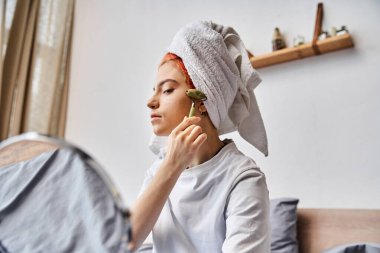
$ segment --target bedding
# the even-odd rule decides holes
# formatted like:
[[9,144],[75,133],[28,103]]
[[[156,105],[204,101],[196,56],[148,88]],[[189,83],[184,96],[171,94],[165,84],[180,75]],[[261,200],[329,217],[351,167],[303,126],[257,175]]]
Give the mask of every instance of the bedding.
[[357,244],[352,244],[340,245],[325,251],[322,253],[380,253],[380,244],[362,243],[355,243]]
[[270,199],[270,215],[271,237],[271,253],[298,253],[297,228],[297,207],[299,200],[295,198],[279,198],[275,199]]

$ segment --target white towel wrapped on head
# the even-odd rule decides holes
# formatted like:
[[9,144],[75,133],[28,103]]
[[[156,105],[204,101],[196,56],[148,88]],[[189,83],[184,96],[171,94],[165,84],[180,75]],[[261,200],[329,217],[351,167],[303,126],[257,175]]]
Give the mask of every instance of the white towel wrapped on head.
[[168,49],[168,51],[181,57],[188,72],[196,88],[200,90],[206,94],[208,99],[204,103],[212,122],[217,129],[219,134],[224,134],[237,130],[242,137],[267,156],[268,154],[268,147],[266,133],[262,118],[257,103],[254,92],[253,91],[261,81],[261,79],[250,63],[246,49],[242,41],[239,36],[233,28],[221,26],[211,22],[199,21],[188,25],[179,30]]

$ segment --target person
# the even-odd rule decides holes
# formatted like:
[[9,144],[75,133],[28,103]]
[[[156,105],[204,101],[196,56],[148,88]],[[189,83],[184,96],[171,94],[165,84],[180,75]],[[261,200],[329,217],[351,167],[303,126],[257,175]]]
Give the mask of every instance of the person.
[[[236,31],[230,27],[225,27],[212,22],[198,21],[182,28],[175,36],[159,66],[152,96],[147,103],[151,111],[151,122],[156,138],[151,147],[158,155],[157,161],[147,170],[141,193],[131,210],[132,240],[128,247],[136,251],[152,230],[153,244],[153,252],[256,252],[261,253],[270,252],[269,219],[269,199],[265,176],[253,160],[240,152],[233,141],[228,139],[220,140],[220,134],[236,131],[246,140],[266,155],[268,154],[266,133],[253,90],[261,80],[257,73],[250,64],[245,47]],[[207,101],[196,103],[196,116],[187,117],[192,103],[185,92],[193,87],[206,93]]]

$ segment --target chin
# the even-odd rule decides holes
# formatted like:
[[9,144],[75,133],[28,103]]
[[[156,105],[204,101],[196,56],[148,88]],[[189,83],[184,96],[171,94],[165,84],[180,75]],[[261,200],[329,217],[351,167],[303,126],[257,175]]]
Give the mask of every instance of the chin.
[[172,132],[171,131],[167,131],[167,129],[165,132],[165,130],[153,127],[153,133],[157,136],[170,136],[168,135]]

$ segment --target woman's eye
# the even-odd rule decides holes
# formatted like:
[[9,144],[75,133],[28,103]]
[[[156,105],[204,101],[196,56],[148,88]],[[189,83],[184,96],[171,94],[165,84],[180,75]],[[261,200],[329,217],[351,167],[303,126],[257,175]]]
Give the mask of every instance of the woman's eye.
[[172,88],[168,89],[167,89],[163,91],[164,94],[168,94],[173,92],[175,90]]

